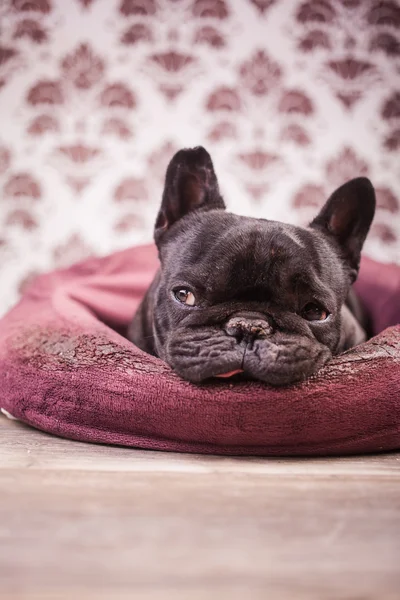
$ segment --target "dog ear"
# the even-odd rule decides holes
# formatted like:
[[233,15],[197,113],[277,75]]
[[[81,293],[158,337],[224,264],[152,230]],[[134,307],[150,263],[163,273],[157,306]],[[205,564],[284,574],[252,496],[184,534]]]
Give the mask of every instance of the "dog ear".
[[192,211],[216,209],[225,209],[225,204],[219,192],[218,182],[214,170],[211,158],[207,151],[202,147],[196,147],[192,149],[182,149],[174,155],[167,168],[165,183],[161,206],[155,223],[155,240],[158,244],[163,234],[177,221]]
[[342,258],[352,270],[351,276],[354,281],[358,272],[362,247],[374,216],[375,208],[375,193],[371,182],[365,176],[351,180],[340,187],[332,194],[318,215],[311,223],[310,227],[321,229],[338,243]]

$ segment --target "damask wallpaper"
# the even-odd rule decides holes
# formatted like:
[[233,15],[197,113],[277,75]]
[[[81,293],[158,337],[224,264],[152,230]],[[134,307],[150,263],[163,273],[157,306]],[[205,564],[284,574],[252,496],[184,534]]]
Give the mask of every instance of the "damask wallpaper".
[[31,277],[46,270],[67,265],[90,254],[101,254],[151,240],[166,164],[178,148],[202,144],[211,152],[228,208],[238,213],[307,224],[334,188],[350,178],[366,173],[377,188],[378,210],[365,252],[380,260],[400,262],[400,2],[390,0],[0,0],[0,313],[10,307]]

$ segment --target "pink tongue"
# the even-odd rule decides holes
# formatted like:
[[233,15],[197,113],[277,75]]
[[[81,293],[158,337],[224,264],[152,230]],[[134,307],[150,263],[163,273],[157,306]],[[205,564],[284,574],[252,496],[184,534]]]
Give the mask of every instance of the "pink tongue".
[[221,378],[228,378],[236,374],[244,372],[243,371],[242,369],[238,369],[236,370],[222,374],[216,375],[216,377]]

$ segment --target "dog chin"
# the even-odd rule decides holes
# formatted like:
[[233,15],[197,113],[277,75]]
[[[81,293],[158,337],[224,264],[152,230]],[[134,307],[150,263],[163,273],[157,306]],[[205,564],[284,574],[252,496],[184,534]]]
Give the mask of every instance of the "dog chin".
[[167,351],[164,358],[181,377],[194,383],[199,383],[212,378],[241,380],[246,379],[255,379],[274,386],[285,386],[306,380],[328,362],[332,357],[331,351],[325,346],[314,339],[298,335],[281,334],[270,339],[258,339],[251,344],[239,343],[231,337],[218,333],[211,337],[209,331],[204,331],[199,337],[209,337],[206,344],[186,334],[181,330],[178,335],[172,335],[167,345]]

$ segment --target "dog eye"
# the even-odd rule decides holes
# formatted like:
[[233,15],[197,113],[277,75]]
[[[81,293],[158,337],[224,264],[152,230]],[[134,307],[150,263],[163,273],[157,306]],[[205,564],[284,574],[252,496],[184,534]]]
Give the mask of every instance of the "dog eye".
[[325,309],[319,305],[315,303],[307,303],[301,312],[302,317],[309,321],[323,321],[327,318],[329,313]]
[[193,293],[189,290],[185,288],[181,288],[173,291],[173,293],[177,301],[188,306],[194,306],[195,304],[195,297]]

